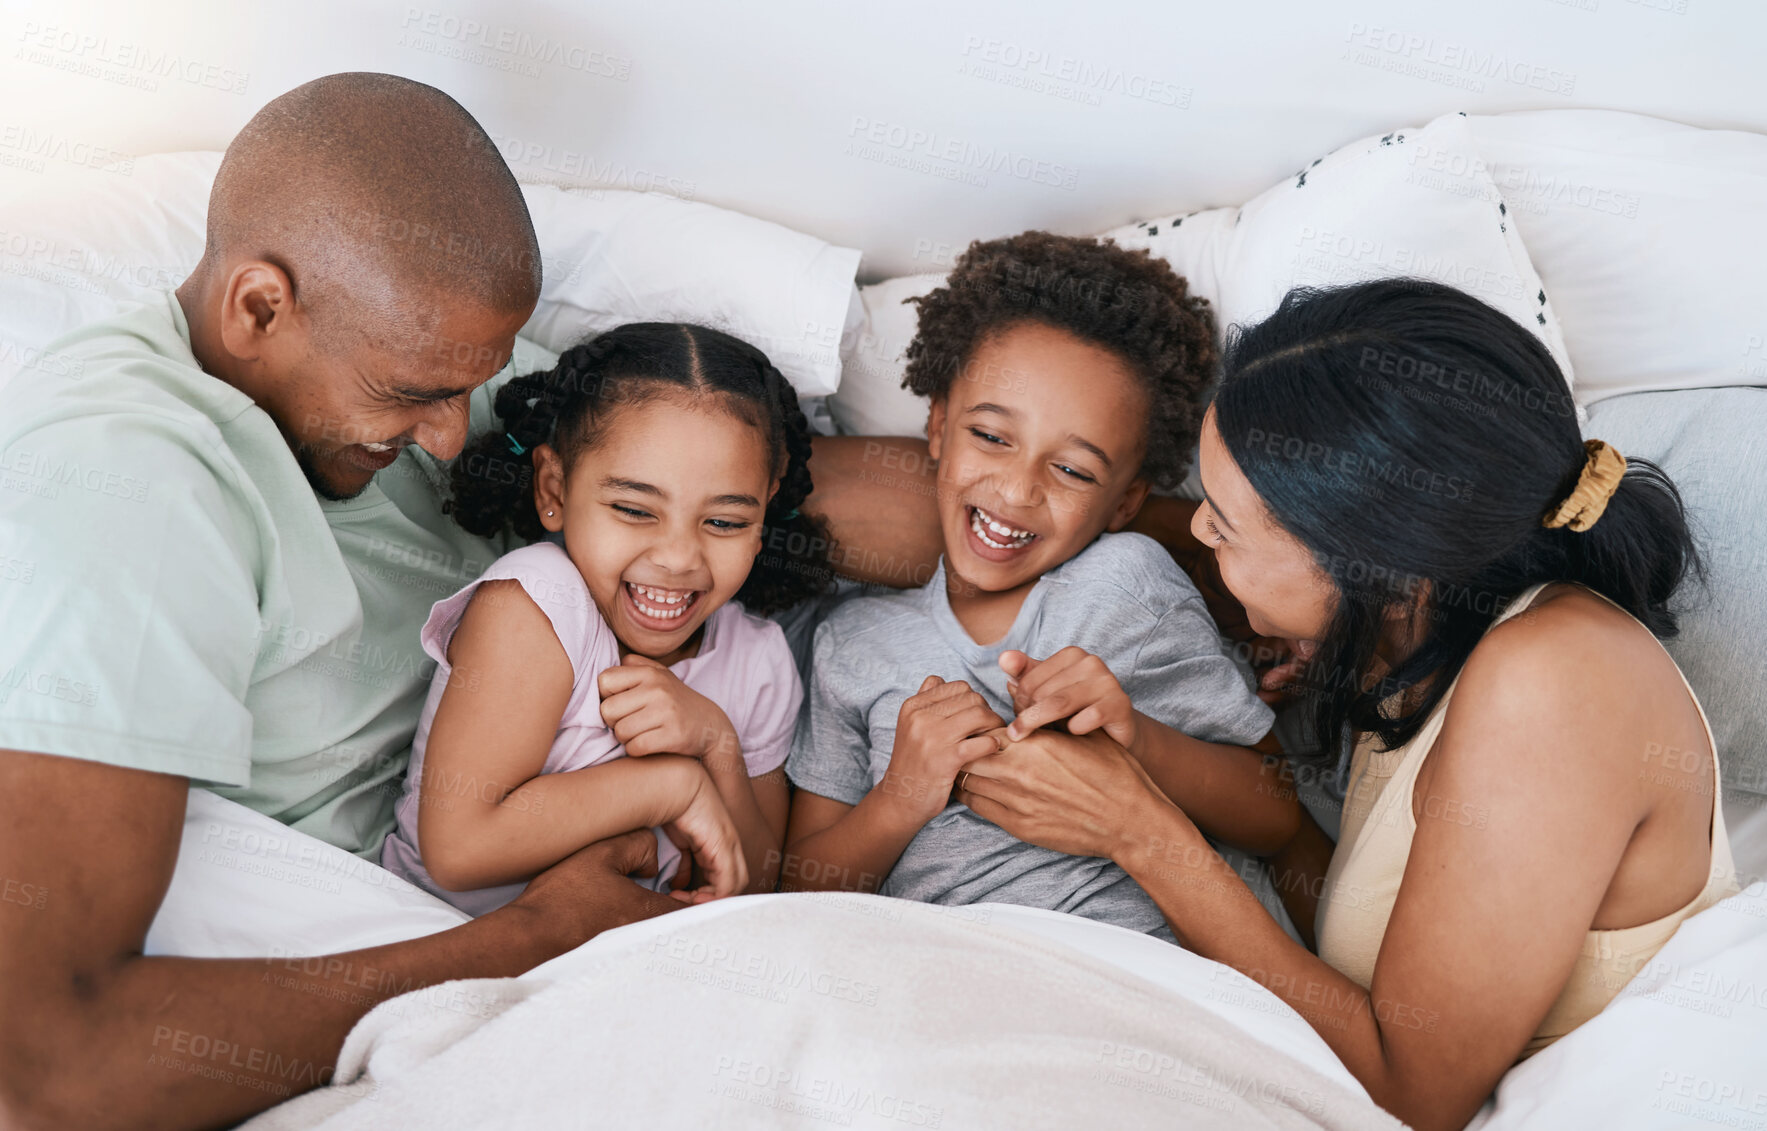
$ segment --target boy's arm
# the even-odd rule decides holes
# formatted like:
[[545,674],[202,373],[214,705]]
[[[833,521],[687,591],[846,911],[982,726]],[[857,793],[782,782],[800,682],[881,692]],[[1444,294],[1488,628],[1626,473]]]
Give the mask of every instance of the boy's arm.
[[800,789],[793,796],[783,864],[779,874],[781,891],[837,890],[875,892],[929,816],[902,802],[912,801],[887,777],[855,806]]
[[934,476],[925,439],[900,437],[818,436],[812,438],[812,452],[808,467],[815,487],[802,508],[827,520],[833,543],[828,554],[831,568],[841,576],[903,588],[921,585],[934,574],[942,549]]
[[0,750],[0,870],[4,879],[32,885],[33,900],[0,900],[0,1016],[12,1023],[0,1025],[0,1127],[189,1129],[230,1125],[289,1097],[328,1082],[343,1039],[361,1016],[386,997],[453,979],[515,976],[605,930],[678,908],[682,904],[634,884],[625,874],[655,867],[654,838],[647,832],[589,846],[535,879],[515,902],[459,927],[413,940],[335,956],[324,961],[144,957],[142,947],[174,872],[189,791],[188,779],[71,758]]
[[[919,830],[948,806],[956,774],[964,763],[999,749],[992,732],[1004,724],[965,680],[947,682],[930,674],[899,709],[890,760],[882,779],[853,805],[816,793],[817,775],[804,773],[793,801],[781,887],[787,890],[877,890]],[[798,772],[815,759],[870,758],[870,742],[862,721],[850,718],[837,722],[815,708],[827,705],[825,695],[821,703],[813,702],[810,725],[793,756]],[[819,634],[816,658],[821,659],[833,641]],[[859,769],[855,762],[847,767],[849,782]]]

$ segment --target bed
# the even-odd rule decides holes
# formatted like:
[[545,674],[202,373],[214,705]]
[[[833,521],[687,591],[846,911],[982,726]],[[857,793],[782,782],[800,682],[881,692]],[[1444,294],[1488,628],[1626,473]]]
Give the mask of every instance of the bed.
[[[1077,19],[1050,3],[1000,13],[972,3],[831,12],[808,4],[582,12],[562,3],[436,6],[318,2],[298,17],[191,3],[146,13],[110,0],[11,6],[3,29],[17,52],[0,81],[12,118],[0,125],[0,380],[79,380],[78,370],[43,347],[58,331],[181,280],[200,250],[206,188],[225,140],[268,97],[327,70],[382,68],[441,85],[479,115],[526,186],[546,262],[543,302],[523,334],[549,349],[632,316],[705,320],[747,336],[774,354],[827,431],[905,435],[922,423],[895,386],[910,324],[901,300],[935,285],[967,241],[1033,226],[1111,236],[1169,259],[1228,323],[1258,317],[1288,286],[1409,272],[1447,279],[1489,298],[1539,334],[1567,371],[1588,433],[1664,464],[1684,490],[1705,546],[1711,583],[1687,596],[1673,653],[1706,706],[1720,743],[1728,821],[1744,892],[1692,920],[1597,1019],[1508,1074],[1475,1127],[1767,1125],[1767,663],[1755,646],[1767,624],[1767,224],[1767,87],[1749,55],[1764,19],[1675,0],[1512,0],[1474,10],[1335,3],[1185,14],[1124,1]],[[1298,1014],[1232,970],[1116,928],[1014,907],[935,909],[873,897],[756,895],[613,931],[520,979],[449,985],[392,999],[362,1021],[328,1087],[269,1111],[253,1127],[468,1126],[509,1109],[553,1125],[1065,1127],[1107,1115],[1118,1125],[1391,1127]],[[296,961],[448,928],[460,914],[375,867],[194,788],[178,871],[148,943],[151,952]],[[1315,790],[1307,800],[1333,828],[1332,798]],[[692,1035],[656,1016],[700,1021]]]

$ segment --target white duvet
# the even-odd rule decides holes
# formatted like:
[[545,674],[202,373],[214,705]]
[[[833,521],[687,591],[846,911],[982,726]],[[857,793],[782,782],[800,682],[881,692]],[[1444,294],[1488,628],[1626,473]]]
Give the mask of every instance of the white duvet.
[[[345,1042],[332,1086],[289,1101],[247,1125],[257,1131],[297,1128],[543,1126],[979,1126],[1392,1127],[1314,1031],[1275,996],[1228,968],[1145,936],[1070,916],[1002,905],[942,909],[885,898],[831,895],[744,896],[614,930],[520,978],[457,982],[392,999],[366,1016]],[[1510,1073],[1473,1125],[1483,1131],[1528,1127],[1767,1127],[1767,883],[1762,883],[1689,921],[1604,1013]],[[192,791],[179,867],[148,941],[148,953],[224,956],[327,954],[422,935],[463,921],[460,913],[373,866],[200,789]]]

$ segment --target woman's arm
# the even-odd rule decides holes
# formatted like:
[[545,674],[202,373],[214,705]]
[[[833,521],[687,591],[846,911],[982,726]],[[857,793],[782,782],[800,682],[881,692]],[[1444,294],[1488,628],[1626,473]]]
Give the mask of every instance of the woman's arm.
[[936,569],[943,543],[936,504],[935,478],[924,438],[902,437],[815,436],[808,468],[815,486],[803,509],[826,519],[834,543],[829,549],[829,562],[834,572],[850,578],[908,589],[926,583]]
[[[1102,731],[1126,747],[1142,764],[1152,781],[1213,837],[1258,855],[1273,853],[1291,841],[1299,828],[1301,807],[1283,761],[1250,748],[1195,739],[1140,712],[1101,656],[1071,645],[1040,661],[1014,649],[1003,652],[998,663],[1007,675],[1017,715],[1009,726],[1008,737],[1021,737],[1042,726],[1060,723],[1073,735]],[[1273,739],[1267,734],[1264,745],[1273,750]]]
[[719,895],[740,890],[747,873],[737,848],[736,833],[709,777],[693,759],[670,756],[619,760],[565,773],[541,774],[573,687],[573,668],[548,618],[516,581],[484,582],[470,603],[448,646],[452,674],[433,720],[425,752],[418,830],[422,860],[437,884],[450,890],[467,890],[525,880],[590,843],[622,832],[673,822],[685,832]]
[[1131,751],[1160,790],[1177,805],[1209,836],[1259,856],[1273,854],[1290,844],[1301,830],[1304,811],[1283,762],[1253,749],[1195,739],[1137,712],[1136,741]]
[[1601,900],[1642,814],[1625,736],[1648,732],[1653,720],[1626,703],[1640,698],[1610,648],[1602,662],[1571,662],[1560,645],[1500,640],[1494,631],[1466,667],[1431,759],[1434,776],[1413,800],[1420,824],[1368,991],[1286,936],[1187,818],[1162,797],[1137,762],[1105,735],[1075,737],[1040,731],[997,756],[974,762],[964,801],[1019,838],[1064,852],[1111,856],[1154,898],[1184,946],[1241,970],[1298,1009],[1380,1105],[1419,1128],[1462,1127],[1515,1059],[1564,986]]

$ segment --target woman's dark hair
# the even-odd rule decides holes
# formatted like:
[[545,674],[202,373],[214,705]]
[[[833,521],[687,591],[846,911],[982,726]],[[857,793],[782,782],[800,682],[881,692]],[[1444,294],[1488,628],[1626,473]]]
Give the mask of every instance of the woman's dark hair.
[[[1335,758],[1344,728],[1375,733],[1388,750],[1412,739],[1453,682],[1485,630],[1512,599],[1535,583],[1578,582],[1613,600],[1661,638],[1677,632],[1668,603],[1686,574],[1703,572],[1678,491],[1658,466],[1634,457],[1600,520],[1584,532],[1546,528],[1541,520],[1573,491],[1587,459],[1567,381],[1542,342],[1507,315],[1453,287],[1419,280],[1391,279],[1329,289],[1292,290],[1268,319],[1230,334],[1216,407],[1218,429],[1228,451],[1278,524],[1305,545],[1337,588],[1336,609],[1301,684],[1325,755]],[[1369,679],[1385,613],[1395,605],[1415,608],[1421,643],[1377,683]],[[1427,679],[1420,701],[1394,716],[1382,712],[1382,701]]]
[[569,472],[575,458],[592,447],[618,409],[673,392],[719,395],[728,409],[761,431],[771,449],[780,485],[765,509],[762,548],[737,598],[757,613],[771,612],[827,590],[833,579],[826,555],[831,545],[824,521],[801,510],[811,492],[809,428],[793,388],[759,349],[719,330],[681,323],[636,323],[619,326],[562,353],[553,369],[512,378],[497,393],[494,407],[502,427],[476,439],[452,466],[452,516],[467,531],[489,538],[508,531],[530,542],[545,536],[534,502],[532,448],[552,444]]
[[1171,488],[1184,479],[1200,429],[1204,398],[1218,358],[1208,301],[1189,295],[1187,281],[1145,250],[1127,250],[1112,242],[1032,231],[1002,239],[973,242],[957,261],[945,284],[926,295],[904,300],[918,305],[918,331],[908,348],[903,387],[921,396],[941,398],[969,364],[975,347],[990,336],[1027,321],[1048,324],[1113,352],[1129,366],[1148,393],[1151,405],[1142,474],[1156,487]]

